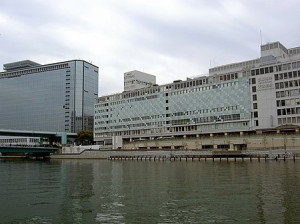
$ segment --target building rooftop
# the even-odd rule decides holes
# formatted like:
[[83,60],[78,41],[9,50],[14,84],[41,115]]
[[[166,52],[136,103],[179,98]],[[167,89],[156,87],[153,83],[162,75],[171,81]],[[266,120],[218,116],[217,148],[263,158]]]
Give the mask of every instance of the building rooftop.
[[11,71],[23,69],[30,68],[38,66],[42,65],[41,64],[34,62],[30,60],[22,60],[24,61],[20,61],[4,64],[3,66],[3,70],[6,71]]

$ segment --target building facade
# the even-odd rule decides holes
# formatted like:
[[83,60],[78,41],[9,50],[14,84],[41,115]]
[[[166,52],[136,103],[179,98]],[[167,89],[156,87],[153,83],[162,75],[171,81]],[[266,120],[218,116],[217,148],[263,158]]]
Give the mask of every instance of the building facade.
[[265,44],[261,46],[261,56],[255,59],[216,67],[209,69],[209,75],[183,81],[177,80],[169,84],[133,90],[98,98],[95,107],[95,123],[94,135],[95,141],[103,142],[107,139],[119,136],[123,139],[152,139],[196,136],[203,134],[234,133],[254,132],[259,133],[270,131],[279,132],[285,128],[298,132],[300,121],[300,47],[287,49],[279,42]]
[[75,60],[56,63],[52,64],[42,65],[26,60],[27,61],[16,62],[3,65],[5,71],[0,73],[0,129],[10,129],[40,131],[66,132],[73,133],[79,130],[93,130],[94,103],[98,95],[98,67],[82,60]]
[[210,69],[210,73],[212,76],[224,73],[227,69],[234,70],[239,70],[243,75],[249,79],[250,87],[251,114],[253,130],[262,132],[264,131],[277,129],[283,126],[298,126],[300,123],[300,67],[300,47],[288,49],[279,42],[273,42],[261,46],[261,57],[257,59],[249,61],[221,66]]

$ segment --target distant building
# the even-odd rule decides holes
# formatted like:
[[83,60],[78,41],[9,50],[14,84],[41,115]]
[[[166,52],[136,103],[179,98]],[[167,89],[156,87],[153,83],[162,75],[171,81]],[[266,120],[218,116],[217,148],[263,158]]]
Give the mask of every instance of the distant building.
[[43,139],[39,137],[19,137],[13,136],[15,137],[9,136],[4,136],[6,137],[0,136],[0,147],[3,146],[39,146],[43,144]]
[[42,65],[28,60],[6,64],[4,66],[4,72],[0,72],[0,129],[11,129],[40,131],[75,132],[78,130],[93,130],[93,126],[94,104],[98,94],[98,67],[82,60],[74,60],[44,65]]
[[153,75],[138,71],[134,70],[134,71],[124,73],[124,91],[130,91],[146,87],[149,87],[155,84],[156,84],[156,77]]
[[260,58],[216,67],[209,69],[209,75],[182,81],[178,80],[165,85],[135,88],[121,93],[99,97],[95,106],[94,140],[102,144],[111,142],[116,136],[130,142],[135,139],[141,140],[145,139],[152,140],[162,138],[175,138],[206,135],[252,132],[279,132],[283,130],[299,131],[300,117],[300,47],[289,49],[285,48],[279,41],[262,45]]

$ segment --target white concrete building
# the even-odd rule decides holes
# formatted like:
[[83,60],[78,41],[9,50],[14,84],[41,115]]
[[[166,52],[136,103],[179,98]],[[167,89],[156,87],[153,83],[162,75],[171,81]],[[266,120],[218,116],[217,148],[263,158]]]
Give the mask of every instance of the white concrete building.
[[237,133],[253,133],[289,131],[298,132],[300,123],[300,47],[288,49],[279,42],[273,42],[261,46],[261,54],[259,58],[246,61],[219,66],[209,69],[209,75],[183,81],[179,80],[165,85],[151,85],[147,87],[143,85],[136,85],[137,75],[136,71],[125,73],[124,80],[124,92],[98,98],[95,108],[94,140],[101,143],[120,135],[126,142],[135,139],[144,140],[150,140],[162,138],[195,137],[206,135]]
[[142,72],[134,70],[135,71],[132,71],[124,73],[124,91],[130,91],[142,88],[149,87],[156,84],[156,76]]
[[242,71],[244,77],[248,77],[251,87],[251,105],[253,129],[263,131],[280,128],[283,125],[287,126],[300,125],[300,47],[288,49],[279,42],[273,42],[261,46],[261,57],[253,60],[221,66],[210,69],[210,75],[222,74],[228,69],[234,71]]

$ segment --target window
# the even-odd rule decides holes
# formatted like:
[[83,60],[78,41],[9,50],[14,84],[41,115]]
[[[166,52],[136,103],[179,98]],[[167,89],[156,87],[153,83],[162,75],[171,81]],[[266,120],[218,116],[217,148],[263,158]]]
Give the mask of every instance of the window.
[[280,100],[277,100],[276,104],[278,108],[280,105]]
[[289,84],[287,80],[285,83],[284,81],[284,87],[287,88],[289,87]]
[[257,103],[253,103],[253,109],[257,109]]
[[258,116],[258,112],[256,110],[254,113],[254,118],[257,118]]
[[280,98],[280,92],[276,92],[276,98]]
[[264,68],[261,68],[260,70],[260,74],[264,74]]
[[297,76],[297,71],[293,71],[293,77],[296,78]]
[[269,67],[266,67],[265,70],[265,74],[269,73]]
[[277,71],[282,71],[282,66],[280,65],[277,66]]
[[252,88],[252,92],[256,92],[256,86],[253,86]]
[[280,116],[281,114],[281,109],[278,109],[277,111],[277,115]]
[[282,82],[280,82],[280,88],[284,88],[284,83]]
[[253,101],[257,101],[257,95],[253,95]]

